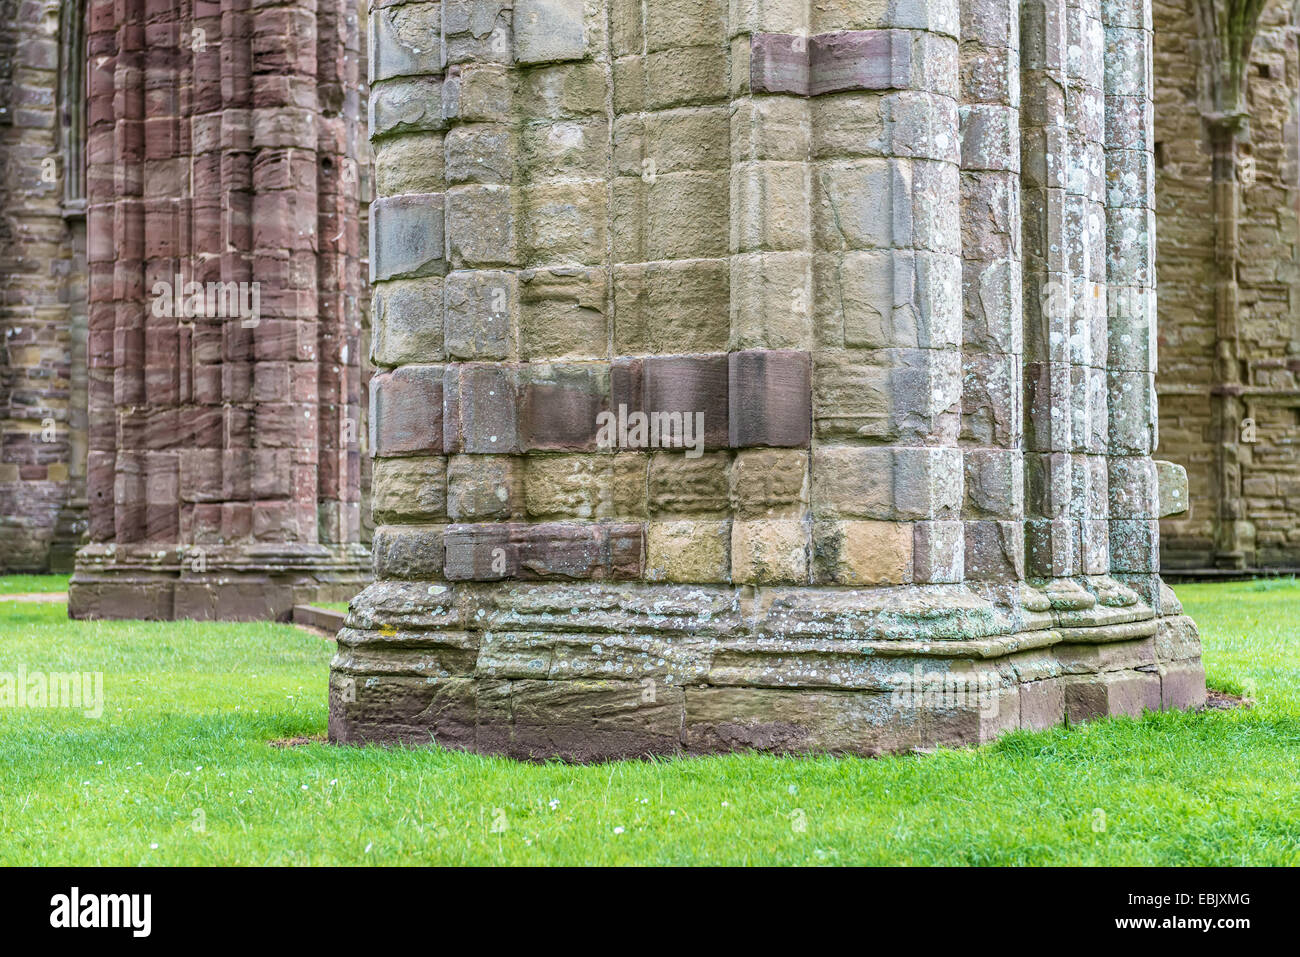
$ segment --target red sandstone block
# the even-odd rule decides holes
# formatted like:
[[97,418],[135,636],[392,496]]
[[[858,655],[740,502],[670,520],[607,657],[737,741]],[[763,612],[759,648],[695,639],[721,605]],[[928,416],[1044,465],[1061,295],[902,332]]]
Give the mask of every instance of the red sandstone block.
[[158,115],[151,115],[144,120],[144,159],[149,160],[166,159],[178,155],[177,128],[178,121],[174,113],[174,104],[166,104],[161,107],[165,112]]
[[772,33],[756,33],[751,38],[751,87],[754,93],[786,93],[804,96],[808,95],[809,41],[807,37]]
[[511,453],[519,451],[517,420],[517,371],[515,367],[490,362],[447,366],[445,376],[443,421],[444,435],[443,445],[447,452],[486,453]]
[[193,157],[190,162],[190,171],[193,195],[193,205],[195,209],[202,207],[209,210],[209,221],[213,221],[211,217],[213,212],[220,210],[224,207],[223,187],[221,172],[220,154],[213,152]]
[[254,401],[271,401],[290,396],[290,364],[286,361],[266,361],[257,363],[252,367],[252,380],[251,393]]
[[258,500],[289,498],[292,490],[292,478],[290,451],[285,449],[255,448],[250,455],[249,486],[251,497]]
[[217,502],[223,498],[223,451],[217,448],[192,449],[180,457],[179,497],[181,501],[194,503]]
[[[142,117],[134,117],[118,111],[115,116],[115,144],[116,150],[114,162],[118,172],[122,171],[124,165],[136,166],[143,161],[145,154],[145,129]],[[120,92],[114,99],[114,109],[118,110],[124,99]]]
[[193,371],[193,401],[206,404],[217,403],[223,401],[222,384],[222,366],[218,364],[203,364],[194,364]]
[[515,556],[518,564],[513,576],[524,580],[565,579],[604,579],[610,576],[609,528],[597,525],[555,524],[513,526],[512,541],[516,548]]
[[643,369],[644,384],[642,409],[650,415],[679,413],[684,417],[690,415],[694,424],[703,415],[704,448],[721,449],[728,447],[728,357],[724,354],[698,356],[656,356],[645,359]]
[[113,357],[113,308],[111,304],[95,303],[90,306],[90,316],[87,337],[87,363],[90,368],[111,368]]
[[811,407],[810,358],[806,352],[787,350],[752,350],[730,353],[729,360],[728,410],[729,414],[729,445],[734,448],[756,446],[807,447],[811,436]]
[[116,452],[112,450],[91,450],[87,456],[87,496],[90,513],[88,532],[93,540],[103,541],[111,538],[114,530],[114,500],[113,496]]
[[223,540],[228,543],[236,543],[247,540],[251,534],[252,524],[252,510],[249,504],[241,502],[226,502],[221,505],[221,535]]
[[310,361],[316,359],[316,323],[290,318],[268,318],[263,316],[255,329],[242,328],[242,323],[224,323],[227,338],[244,337],[254,345],[251,355],[259,361],[274,360]]
[[1024,577],[1024,532],[1020,523],[989,520],[965,522],[965,578],[969,580],[992,581],[1015,581]]
[[89,0],[87,7],[88,12],[87,29],[92,33],[112,33],[116,26],[116,12],[117,0]]
[[288,501],[258,501],[251,504],[251,533],[254,540],[277,542],[294,541],[299,538],[299,526],[296,511],[292,503]]
[[143,376],[138,368],[125,368],[120,366],[114,370],[113,404],[118,406],[133,405],[142,405],[145,401]]
[[316,418],[311,407],[306,408],[294,403],[262,403],[255,406],[253,444],[258,447],[291,448],[315,443],[317,428]]
[[[313,363],[296,362],[289,367],[289,382],[288,393],[291,399],[296,402],[305,402],[314,401],[318,393],[320,367]],[[358,355],[354,349],[349,355]]]
[[644,527],[634,522],[608,525],[610,557],[608,577],[613,580],[636,580],[642,577],[644,569]]
[[190,511],[189,517],[190,527],[190,540],[197,545],[222,543],[223,519],[224,506],[218,503],[196,504]]
[[221,369],[223,401],[237,403],[249,401],[252,397],[252,375],[253,363],[232,361],[221,364]]
[[226,437],[226,444],[231,447],[248,447],[252,432],[252,413],[248,409],[226,405],[223,409],[224,423],[224,433]]
[[203,449],[221,447],[223,435],[223,414],[220,406],[189,406],[181,410],[180,434],[181,438],[181,448]]
[[144,479],[144,455],[140,452],[121,450],[116,456],[113,483],[115,526],[114,536],[118,542],[140,541],[143,537],[145,525],[144,507],[146,502]]
[[444,366],[406,366],[373,377],[370,384],[370,443],[372,455],[385,456],[443,452],[444,439]]
[[180,400],[179,365],[161,366],[147,366],[144,371],[144,389],[147,402],[152,406],[174,405]]
[[252,451],[247,448],[225,448],[221,452],[222,497],[228,501],[245,501],[251,499],[251,469]]
[[599,413],[608,409],[608,367],[603,364],[549,364],[543,367],[525,367],[519,418],[520,447],[524,449],[551,450],[595,450]]
[[488,581],[512,578],[523,580],[576,580],[629,579],[640,575],[642,559],[641,526],[633,524],[612,525],[564,523],[481,523],[447,525],[445,536],[446,559],[445,574],[448,580],[471,580]]

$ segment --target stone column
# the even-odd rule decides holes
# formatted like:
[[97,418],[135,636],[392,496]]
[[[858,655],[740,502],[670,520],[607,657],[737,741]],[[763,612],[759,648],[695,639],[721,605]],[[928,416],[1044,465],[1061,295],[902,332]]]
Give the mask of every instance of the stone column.
[[296,601],[346,599],[369,577],[359,535],[358,404],[356,21],[344,3],[291,3],[255,7],[244,0],[199,5],[95,2],[90,6],[89,83],[90,436],[89,477],[91,543],[79,552],[69,599],[73,617],[282,618]]
[[1026,562],[1030,576],[1063,579],[1078,574],[1076,534],[1070,522],[1073,475],[1071,449],[1073,380],[1071,364],[1070,296],[1073,286],[1069,270],[1067,230],[1067,185],[1069,133],[1066,117],[1066,59],[1067,23],[1064,0],[1030,0],[1021,6],[1022,127],[1022,200],[1024,215],[1024,261]]
[[[1160,676],[1158,685],[1148,677],[1112,678],[1105,686],[1111,699],[1139,694],[1153,707],[1182,707],[1199,707],[1205,700],[1204,672],[1195,625],[1184,615],[1175,595],[1160,579],[1159,518],[1187,508],[1187,479],[1183,468],[1153,459],[1158,437],[1155,380],[1157,358],[1153,104],[1151,6],[1141,0],[1105,0],[1102,7],[1105,43],[1104,76],[1106,147],[1106,274],[1109,291],[1107,340],[1109,565],[1113,576],[1158,616],[1154,647],[1149,649],[1140,641],[1117,644],[1107,651],[1113,662],[1125,660]],[[1100,704],[1083,704],[1084,712]]]
[[[987,740],[1006,730],[1162,704],[1162,675],[1145,670],[1162,622],[1151,602],[1108,578],[1103,444],[1105,324],[1089,311],[1080,347],[1068,317],[1036,298],[1051,279],[1105,281],[1099,14],[1090,12],[1088,57],[1067,70],[1063,3],[1040,6],[1036,40],[1017,57],[1016,2],[675,4],[661,0],[518,0],[440,8],[444,61],[428,53],[438,5],[411,2],[375,10],[373,106],[379,194],[374,210],[376,376],[372,410],[377,581],[356,598],[330,674],[332,740],[428,742],[525,758],[591,759],[749,749],[870,753]],[[1022,411],[1021,349],[1032,341],[1037,364]],[[1021,66],[1037,92],[1022,114],[1016,92]],[[1039,484],[1026,533],[1022,471]],[[1189,621],[1171,618],[1186,648],[1196,644]],[[1034,289],[1032,337],[1018,303]],[[1094,175],[1066,180],[1071,155]]]
[[963,0],[960,5],[961,29],[962,243],[964,301],[962,435],[964,462],[965,575],[969,580],[1018,581],[1024,578],[1023,371],[1020,82],[1020,6],[1003,0]]

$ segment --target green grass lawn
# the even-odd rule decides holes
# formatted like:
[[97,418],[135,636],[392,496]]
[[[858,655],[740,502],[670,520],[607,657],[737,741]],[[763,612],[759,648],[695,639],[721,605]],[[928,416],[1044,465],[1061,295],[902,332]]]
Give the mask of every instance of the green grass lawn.
[[24,574],[0,576],[0,595],[7,594],[40,593],[52,593],[67,592],[70,575],[28,575]]
[[[333,644],[286,625],[66,621],[64,605],[0,602],[0,670],[102,670],[108,705],[98,721],[73,711],[4,709],[0,724],[0,864],[624,863],[629,864],[1300,864],[1300,586],[1289,581],[1181,587],[1179,593],[1202,627],[1211,685],[1256,697],[1254,710],[1162,714],[1010,736],[979,749],[875,760],[774,758],[754,755],[596,766],[528,765],[434,750],[271,746],[270,741],[325,733],[327,668]],[[27,581],[9,591],[37,590]]]

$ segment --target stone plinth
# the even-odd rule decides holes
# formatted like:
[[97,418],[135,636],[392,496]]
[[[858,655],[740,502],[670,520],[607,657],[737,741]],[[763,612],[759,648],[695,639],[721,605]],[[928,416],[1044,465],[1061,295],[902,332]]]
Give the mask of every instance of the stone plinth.
[[1009,729],[1200,704],[1205,694],[1196,631],[1158,575],[1159,480],[1155,449],[1149,7],[1141,3],[982,2],[693,4],[517,0],[513,7],[412,3],[373,10],[371,128],[379,196],[372,208],[373,360],[371,431],[376,582],[355,599],[331,673],[330,735],[334,741],[426,742],[529,759],[585,760],[745,749],[869,754],[988,740]]
[[160,12],[143,3],[90,0],[88,95],[89,424],[88,489],[90,544],[79,552],[68,604],[75,617],[286,617],[296,601],[348,597],[370,577],[359,541],[359,399],[358,30],[354,11],[341,0],[263,6],[229,0]]

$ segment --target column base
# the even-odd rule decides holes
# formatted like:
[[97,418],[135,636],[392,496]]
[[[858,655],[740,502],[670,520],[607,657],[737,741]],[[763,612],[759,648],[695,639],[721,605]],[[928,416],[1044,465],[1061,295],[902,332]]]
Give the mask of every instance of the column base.
[[665,755],[742,751],[873,755],[986,742],[1007,731],[1159,708],[1200,706],[1205,696],[1197,632],[1156,577],[1139,582],[1153,597],[1109,577],[1033,586],[928,585],[849,590],[672,585],[375,582],[356,598],[331,668],[329,732],[335,743],[430,744],[527,760],[597,761]]
[[120,546],[91,544],[77,551],[75,572],[69,586],[69,616],[74,619],[227,620],[235,621],[288,620],[294,604],[349,600],[372,579],[370,554],[360,545],[240,546],[185,548],[138,545]]

